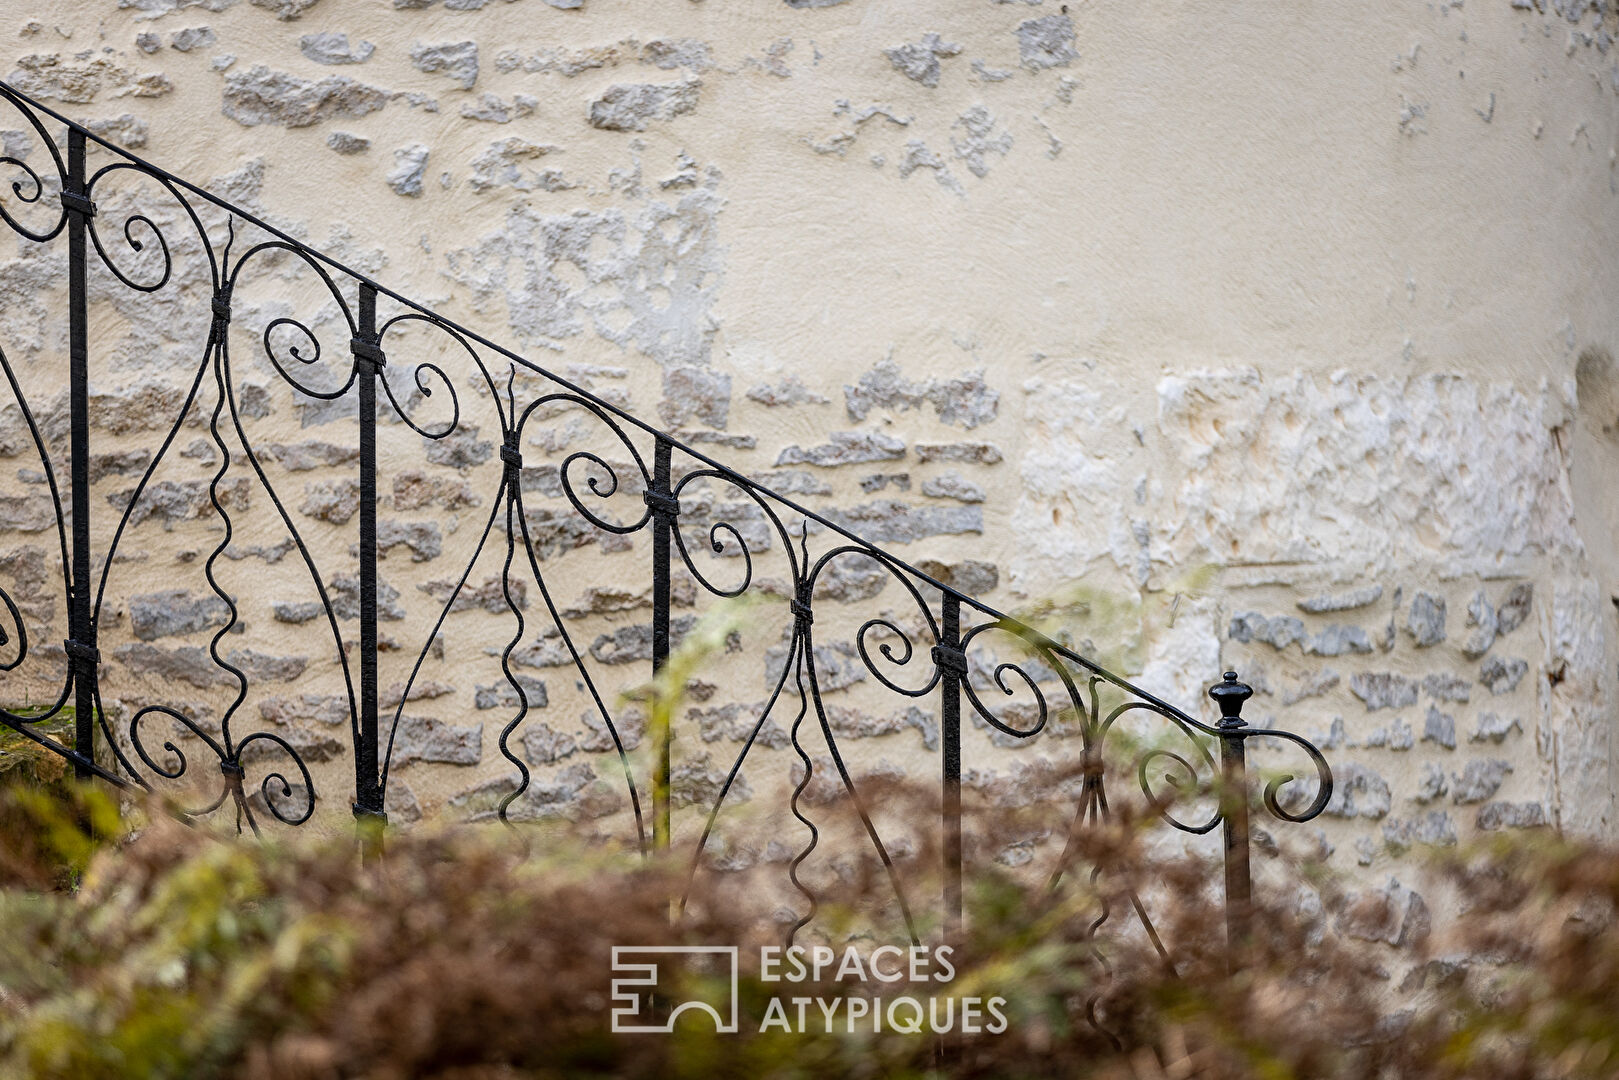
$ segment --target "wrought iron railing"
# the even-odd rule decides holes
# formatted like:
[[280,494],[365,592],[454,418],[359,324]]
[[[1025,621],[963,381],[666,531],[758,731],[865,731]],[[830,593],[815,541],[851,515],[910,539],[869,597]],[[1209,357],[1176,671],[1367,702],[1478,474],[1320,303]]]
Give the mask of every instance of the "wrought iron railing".
[[[0,363],[40,464],[54,515],[69,622],[59,694],[45,709],[0,712],[3,723],[112,785],[152,788],[188,774],[187,746],[216,758],[221,778],[211,799],[187,813],[203,816],[229,804],[255,833],[263,816],[298,826],[314,813],[314,779],[298,747],[273,730],[235,734],[251,673],[220,646],[239,623],[237,600],[214,574],[233,537],[230,473],[244,466],[267,496],[319,599],[313,618],[329,633],[341,671],[354,762],[353,814],[382,821],[395,734],[432,644],[492,539],[502,563],[496,604],[518,627],[499,658],[513,708],[498,745],[519,776],[497,807],[502,819],[530,786],[530,770],[511,742],[537,705],[511,661],[524,635],[526,605],[514,589],[514,564],[538,586],[556,660],[576,672],[621,767],[641,849],[671,845],[671,741],[662,739],[649,778],[634,776],[614,701],[547,584],[552,542],[536,540],[535,504],[546,491],[576,517],[569,526],[609,536],[651,535],[651,670],[662,671],[671,655],[674,575],[681,570],[713,597],[736,597],[768,585],[755,572],[756,553],[784,561],[787,575],[767,587],[787,599],[784,654],[711,807],[692,856],[694,870],[741,768],[784,698],[798,698],[788,738],[800,764],[790,809],[809,837],[788,870],[813,913],[815,898],[796,872],[819,836],[800,799],[818,768],[803,738],[812,724],[874,850],[900,890],[891,855],[861,796],[825,707],[816,638],[818,583],[853,562],[902,586],[904,615],[884,610],[861,623],[849,652],[887,693],[937,702],[945,918],[959,919],[962,901],[962,704],[1004,740],[1032,740],[1062,711],[1080,744],[1083,775],[1072,829],[1108,816],[1104,747],[1126,713],[1155,716],[1182,745],[1146,747],[1135,762],[1136,779],[1150,800],[1166,791],[1152,771],[1168,765],[1172,789],[1218,793],[1211,817],[1188,823],[1161,799],[1154,803],[1177,828],[1196,834],[1224,827],[1228,910],[1237,928],[1249,893],[1248,742],[1258,737],[1297,745],[1315,767],[1317,782],[1309,799],[1283,800],[1281,775],[1265,786],[1261,802],[1275,817],[1297,823],[1319,815],[1332,795],[1331,772],[1318,749],[1292,732],[1247,726],[1239,714],[1251,691],[1230,672],[1212,691],[1222,718],[1211,725],[1116,676],[1060,640],[967,594],[592,393],[350,268],[254,215],[132,155],[2,83],[0,91],[49,157],[7,152],[0,164],[15,172],[0,214],[22,241],[45,246],[66,235],[69,364],[66,493],[59,482],[60,438],[43,431],[10,359],[0,348]],[[108,583],[124,542],[155,498],[154,474],[211,398],[206,426],[218,464],[206,493],[224,533],[203,564],[208,585],[225,610],[207,650],[235,699],[210,719],[159,701],[140,706],[117,731],[103,708],[98,640]],[[460,433],[467,386],[499,426],[499,477],[477,548],[446,594],[402,692],[379,694],[379,622],[378,421],[390,415],[432,446]],[[316,322],[260,312],[262,356],[302,402],[354,402],[357,407],[357,583],[333,584],[279,492],[246,423],[230,327],[244,281],[270,269],[281,279],[315,284],[347,344],[347,359],[333,364]],[[175,255],[182,247],[207,267],[208,329],[183,402],[130,492],[104,549],[92,551],[91,288],[149,295],[176,288]],[[575,450],[543,478],[525,469],[522,436],[535,416],[577,412],[616,450]],[[0,589],[0,673],[56,656],[31,644],[25,615],[11,594]],[[119,198],[117,255],[110,251],[97,194],[132,176],[157,187],[164,213]],[[396,373],[411,331],[437,333],[463,364],[458,381],[433,361]],[[72,709],[70,747],[39,732]],[[351,664],[344,622],[358,618],[357,666]],[[112,161],[88,174],[87,149],[98,146]],[[279,760],[253,789],[247,776],[265,760]],[[177,732],[154,747],[153,726],[165,721]],[[429,397],[446,416],[419,421]],[[991,686],[1018,707],[990,707]],[[729,489],[735,505],[717,504],[714,488]],[[1019,655],[1002,660],[996,640]]]

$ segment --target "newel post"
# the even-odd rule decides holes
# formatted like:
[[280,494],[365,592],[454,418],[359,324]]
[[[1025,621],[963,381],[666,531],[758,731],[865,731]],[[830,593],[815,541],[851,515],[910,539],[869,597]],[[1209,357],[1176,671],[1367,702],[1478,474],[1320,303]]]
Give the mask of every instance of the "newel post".
[[1222,780],[1220,787],[1220,808],[1223,821],[1226,917],[1230,962],[1233,969],[1240,967],[1240,957],[1249,933],[1251,886],[1249,838],[1249,807],[1245,752],[1246,724],[1240,715],[1243,705],[1253,692],[1251,687],[1239,681],[1236,671],[1226,671],[1222,680],[1208,691],[1221,710],[1219,726],[1221,744]]

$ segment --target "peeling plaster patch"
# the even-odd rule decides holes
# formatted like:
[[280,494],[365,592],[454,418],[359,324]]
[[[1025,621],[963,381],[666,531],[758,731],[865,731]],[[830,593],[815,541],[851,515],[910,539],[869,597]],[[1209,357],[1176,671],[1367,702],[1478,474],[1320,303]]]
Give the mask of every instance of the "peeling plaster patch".
[[346,33],[334,32],[323,32],[303,36],[299,42],[300,50],[305,57],[317,63],[328,65],[343,65],[363,63],[371,57],[375,49],[374,44],[368,41],[360,41],[351,45]]
[[1025,21],[1016,30],[1022,66],[1032,71],[1055,67],[1066,67],[1080,56],[1074,49],[1075,31],[1071,18],[1065,15],[1054,15]]
[[[723,276],[723,250],[717,242],[717,216],[724,202],[717,192],[718,173],[711,169],[703,186],[684,192],[677,202],[649,201],[634,213],[616,208],[546,216],[523,204],[512,208],[502,229],[447,255],[450,277],[471,288],[475,309],[485,315],[496,300],[504,302],[509,327],[527,344],[554,346],[591,328],[601,337],[670,366],[707,366],[716,327],[710,312]],[[568,283],[583,277],[577,288]]]
[[615,84],[589,106],[589,123],[600,130],[618,131],[644,131],[650,122],[665,120],[694,111],[698,104],[701,85],[701,80],[693,78],[682,82],[669,84]]
[[[1544,417],[1558,415],[1549,391],[1535,401],[1510,384],[1485,385],[1459,373],[1390,378],[1340,372],[1324,379],[1300,374],[1267,381],[1251,370],[1192,373],[1159,382],[1159,428],[1174,448],[1186,473],[1164,514],[1175,563],[1296,564],[1356,573],[1412,565],[1439,565],[1454,573],[1496,574],[1523,558],[1581,550],[1562,480],[1562,462]],[[1428,636],[1431,620],[1419,620],[1419,628]]]
[[985,384],[982,369],[952,379],[907,380],[894,360],[886,359],[861,376],[856,385],[843,387],[847,413],[854,422],[864,420],[874,408],[901,411],[920,408],[931,403],[941,422],[970,429],[994,420],[998,412],[999,392]]
[[949,58],[959,55],[963,49],[962,44],[944,41],[937,32],[927,32],[920,41],[885,49],[884,53],[894,69],[912,80],[930,88],[937,87],[942,70],[939,58]]
[[996,120],[982,104],[975,104],[960,116],[952,125],[952,130],[961,129],[965,131],[962,139],[952,138],[952,145],[957,157],[967,162],[968,170],[982,179],[988,175],[987,154],[994,153],[1004,157],[1011,149],[1013,142],[1012,133],[1003,130],[999,135],[995,134]]
[[456,82],[464,89],[471,89],[479,76],[478,46],[471,40],[460,42],[414,46],[410,54],[413,65],[420,71],[431,74],[442,74]]
[[224,115],[245,126],[277,124],[291,128],[308,126],[335,117],[356,118],[382,109],[390,98],[388,91],[361,84],[349,77],[334,75],[315,81],[272,70],[263,65],[256,65],[247,71],[226,75],[222,109]]

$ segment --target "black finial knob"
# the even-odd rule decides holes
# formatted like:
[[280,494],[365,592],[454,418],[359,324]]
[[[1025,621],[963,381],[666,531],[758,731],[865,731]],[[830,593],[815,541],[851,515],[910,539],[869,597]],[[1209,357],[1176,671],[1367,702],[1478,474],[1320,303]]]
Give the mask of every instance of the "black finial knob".
[[1236,671],[1226,671],[1222,681],[1209,689],[1209,696],[1215,700],[1220,707],[1222,718],[1222,726],[1240,726],[1244,723],[1241,718],[1241,710],[1244,702],[1252,696],[1253,692],[1251,687],[1239,681]]

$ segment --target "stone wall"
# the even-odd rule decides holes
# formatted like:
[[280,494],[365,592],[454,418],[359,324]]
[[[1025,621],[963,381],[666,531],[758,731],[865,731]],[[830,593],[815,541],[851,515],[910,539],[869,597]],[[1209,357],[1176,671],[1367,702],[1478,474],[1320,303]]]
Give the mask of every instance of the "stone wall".
[[[1612,837],[1619,505],[1607,490],[1619,463],[1619,56],[1606,0],[1484,0],[1281,9],[1036,0],[391,0],[25,0],[0,15],[12,84],[465,323],[1004,608],[1068,599],[1073,639],[1150,690],[1206,714],[1205,686],[1232,665],[1259,690],[1249,714],[1318,739],[1339,772],[1339,791],[1317,833],[1336,865],[1383,880],[1420,844],[1450,844],[1479,830],[1546,826]],[[494,744],[517,700],[498,662],[507,641],[533,711],[510,741],[536,773],[522,812],[627,820],[602,729],[529,580],[512,601],[529,620],[519,634],[499,582],[502,522],[437,636],[432,623],[488,522],[500,473],[490,392],[450,348],[421,336],[422,359],[442,359],[468,413],[454,438],[430,443],[383,417],[384,699],[392,707],[422,652],[395,746],[394,816],[485,813],[516,773]],[[223,456],[207,425],[217,392],[207,379],[114,563],[102,635],[114,717],[158,699],[207,725],[235,690],[205,651],[228,614],[202,573],[223,532],[207,490]],[[241,610],[241,634],[220,647],[257,681],[237,723],[283,734],[316,762],[324,819],[342,824],[350,785],[346,697],[310,582],[269,501],[238,461],[221,488],[234,532],[217,566]],[[239,409],[290,512],[324,557],[337,614],[353,628],[354,408],[296,395],[265,360],[256,335],[292,314],[333,332],[337,310],[285,261],[242,288],[232,329]],[[176,240],[176,283],[148,299],[99,274],[93,284],[97,542],[101,544],[185,398],[210,321],[204,253]],[[579,448],[624,458],[595,426],[558,407],[522,447],[552,589],[612,697],[643,678],[649,650],[647,543],[587,529],[561,498],[559,465]],[[835,726],[864,771],[936,775],[937,721],[930,704],[878,696],[851,643],[854,625],[905,604],[868,566],[829,581],[818,652]],[[693,683],[676,803],[711,799],[781,666],[782,596]],[[42,643],[65,636],[49,497],[10,398],[0,409],[0,579]],[[6,245],[0,339],[56,449],[66,446],[62,251]],[[1044,790],[1062,722],[1027,743],[970,731],[968,784],[1004,802]],[[788,711],[764,731],[735,799],[786,781]],[[48,645],[0,686],[7,703],[52,696],[61,656]],[[759,519],[743,527],[763,578],[783,580],[781,544]],[[110,181],[102,216],[147,206],[159,192]],[[7,154],[43,154],[15,119],[4,121]],[[389,377],[411,409],[433,410],[397,364]],[[676,616],[693,619],[709,602],[682,578]],[[731,846],[734,859],[781,858],[791,845]],[[151,244],[113,260],[151,272]],[[715,488],[712,515],[746,514]]]

